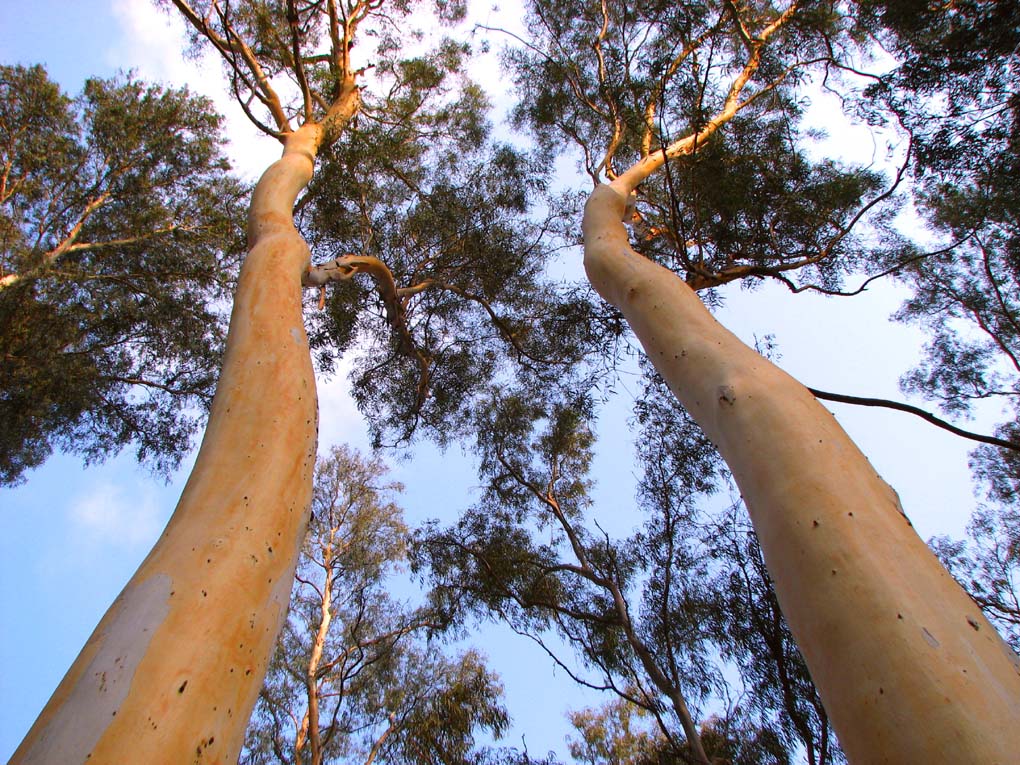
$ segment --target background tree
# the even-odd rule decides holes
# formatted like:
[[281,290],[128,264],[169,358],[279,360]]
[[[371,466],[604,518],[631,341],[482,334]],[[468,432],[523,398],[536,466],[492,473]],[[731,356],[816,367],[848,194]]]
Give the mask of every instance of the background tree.
[[407,528],[392,495],[401,488],[385,480],[386,468],[378,457],[367,458],[342,445],[318,462],[311,521],[298,566],[290,610],[249,726],[241,763],[333,763],[342,762],[473,763],[473,737],[482,730],[499,737],[508,722],[500,684],[477,653],[469,651],[456,658],[446,656],[433,638],[445,627],[443,616],[423,608],[412,608],[389,594],[406,555]]
[[[570,713],[570,721],[579,737],[569,737],[569,751],[574,761],[588,765],[671,765],[690,761],[690,750],[685,746],[678,754],[657,730],[647,724],[646,712],[619,697],[599,707]],[[714,753],[712,763],[727,763],[731,765],[764,765],[790,762],[789,755],[779,743],[769,736],[767,731],[749,730],[741,727],[741,720],[733,716],[709,718],[701,728],[700,735],[707,748]]]
[[622,698],[612,700],[598,709],[588,709],[571,712],[568,718],[578,737],[569,737],[569,752],[573,760],[588,765],[608,765],[613,762],[622,765],[648,765],[657,761],[657,751],[663,747],[663,741],[655,729],[644,726],[643,710]]
[[[584,401],[560,402],[548,407],[519,395],[495,400],[477,426],[485,497],[452,527],[430,526],[416,538],[415,563],[434,583],[438,597],[480,617],[505,620],[514,630],[539,642],[576,681],[618,696],[580,728],[583,739],[596,748],[634,747],[645,752],[624,731],[632,709],[641,710],[654,727],[654,752],[670,761],[704,762],[742,752],[743,761],[788,761],[800,750],[811,764],[842,761],[821,702],[780,612],[753,532],[737,512],[712,497],[723,478],[714,448],[660,380],[654,379],[638,405],[639,450],[645,470],[639,494],[638,532],[613,538],[594,519],[591,501],[592,407]],[[574,670],[561,645],[571,647],[582,669]]]
[[[996,430],[999,438],[1018,442],[1017,405],[1020,394],[1020,307],[1016,302],[1020,256],[1020,207],[1015,180],[1020,164],[1020,93],[1015,75],[1020,59],[1020,11],[1010,2],[960,3],[941,9],[919,3],[864,2],[862,11],[880,24],[880,40],[902,63],[867,89],[871,103],[885,106],[912,136],[914,147],[915,204],[939,246],[922,249],[914,245],[895,252],[886,260],[912,292],[897,318],[922,325],[930,335],[922,362],[902,379],[903,388],[936,402],[943,411],[955,416],[966,416],[979,402],[996,402],[1012,416]],[[1019,469],[1017,451],[989,445],[976,449],[971,464],[993,502],[1016,505]]]
[[977,510],[968,527],[968,540],[956,541],[944,536],[935,538],[932,543],[936,553],[953,575],[965,588],[1015,651],[1020,652],[1020,516],[1015,508],[988,507]]
[[212,398],[225,330],[222,304],[232,285],[241,247],[241,184],[232,178],[221,148],[221,120],[205,98],[127,78],[88,81],[78,99],[66,97],[40,67],[0,66],[0,345],[0,483],[10,485],[24,480],[25,471],[43,462],[55,447],[94,462],[133,444],[140,459],[165,474],[178,465]]

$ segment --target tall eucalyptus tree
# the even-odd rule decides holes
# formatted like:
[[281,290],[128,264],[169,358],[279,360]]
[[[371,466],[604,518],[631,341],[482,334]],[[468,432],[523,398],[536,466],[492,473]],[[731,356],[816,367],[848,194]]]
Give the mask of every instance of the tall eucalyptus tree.
[[[557,289],[541,280],[542,226],[514,224],[542,183],[520,153],[488,144],[482,93],[462,75],[467,46],[445,41],[415,57],[403,52],[417,40],[412,21],[429,8],[422,4],[357,0],[222,3],[163,2],[188,21],[196,44],[220,53],[231,89],[254,124],[283,145],[283,156],[266,169],[253,192],[248,214],[248,250],[236,290],[223,365],[196,465],[166,531],[97,628],[13,758],[15,762],[233,760],[242,746],[245,726],[287,607],[292,578],[308,517],[317,423],[313,352],[322,367],[357,334],[370,349],[354,387],[368,409],[378,408],[379,438],[410,439],[419,423],[440,438],[455,431],[476,386],[513,366],[526,379],[549,377],[548,363],[568,369],[572,358],[612,336],[617,324],[597,319],[584,292]],[[303,325],[304,289],[335,281],[341,284],[314,321],[311,345]],[[434,11],[443,22],[463,15],[463,4],[439,2]],[[318,156],[327,162],[322,182],[305,195]],[[357,43],[375,39],[375,50],[359,65]],[[309,242],[323,251],[324,264],[311,268]],[[540,333],[526,322],[532,318],[548,332]]]
[[[526,97],[518,113],[549,149],[573,141],[583,149],[585,166],[596,185],[584,212],[585,267],[592,286],[623,313],[656,369],[719,450],[745,497],[781,604],[849,758],[861,761],[1006,762],[1020,746],[1020,664],[975,605],[948,575],[910,526],[895,494],[808,390],[746,346],[714,320],[694,290],[749,277],[780,279],[793,289],[832,289],[865,247],[855,232],[869,216],[880,226],[883,203],[907,171],[904,163],[884,191],[872,175],[807,161],[798,127],[798,83],[813,72],[830,82],[858,75],[854,57],[870,30],[857,24],[854,7],[817,3],[649,3],[577,2],[569,6],[538,0],[531,5],[537,36],[511,58]],[[714,183],[696,174],[703,157],[716,162]],[[635,223],[633,244],[623,221]]]

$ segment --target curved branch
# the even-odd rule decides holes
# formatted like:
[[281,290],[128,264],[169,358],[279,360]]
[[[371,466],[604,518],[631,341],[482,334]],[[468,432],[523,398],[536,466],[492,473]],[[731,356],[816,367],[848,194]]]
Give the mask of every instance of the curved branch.
[[762,50],[771,36],[791,19],[798,7],[798,0],[793,0],[784,12],[757,37],[742,69],[732,81],[723,105],[719,112],[695,132],[684,137],[639,160],[612,181],[611,186],[625,195],[635,190],[638,185],[667,161],[692,152],[702,145],[719,129],[739,112],[755,101],[762,95],[771,91],[796,68],[804,64],[798,63],[790,67],[772,82],[743,101],[740,100],[741,94],[759,68]]
[[300,18],[295,0],[287,0],[287,10],[286,15],[291,35],[292,69],[294,73],[302,95],[304,121],[309,122],[313,120],[313,96],[306,75],[301,49]]
[[399,336],[398,354],[417,359],[420,372],[416,402],[418,413],[424,406],[430,382],[431,360],[415,343],[406,319],[406,314],[391,271],[383,261],[373,256],[349,254],[309,269],[302,277],[302,285],[308,287],[322,287],[330,281],[347,281],[360,272],[368,273],[375,282],[377,291],[384,304],[387,323]]
[[[172,0],[174,5],[191,25],[217,49],[239,77],[245,80],[246,84],[251,84],[241,71],[235,56],[239,53],[255,80],[253,92],[270,111],[280,133],[288,133],[292,130],[279,97],[250,47],[241,39],[227,19],[226,12],[220,10],[217,3],[213,3],[227,36],[222,36],[214,30],[207,19],[199,15],[186,0]],[[265,126],[260,122],[253,119],[257,126],[264,130]],[[242,106],[248,114],[247,106],[242,102]],[[235,87],[235,96],[239,95]]]
[[808,391],[817,398],[830,401],[863,406],[888,408],[912,414],[919,417],[936,426],[967,439],[1016,451],[1020,451],[1020,444],[992,436],[975,433],[958,427],[934,415],[927,411],[911,405],[890,400],[865,397],[860,397],[823,391],[809,387]]

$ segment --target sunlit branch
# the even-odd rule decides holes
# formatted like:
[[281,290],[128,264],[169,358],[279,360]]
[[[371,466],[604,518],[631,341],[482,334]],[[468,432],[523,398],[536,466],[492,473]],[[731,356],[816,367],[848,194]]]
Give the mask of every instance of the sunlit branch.
[[764,93],[771,92],[791,72],[807,62],[799,62],[791,66],[776,79],[743,101],[739,98],[752,77],[760,66],[762,51],[769,38],[791,18],[799,4],[795,1],[755,39],[753,48],[740,72],[731,83],[722,107],[716,114],[694,133],[686,136],[638,161],[622,174],[612,181],[611,186],[628,195],[645,179],[670,159],[693,152],[697,147],[704,143],[723,125],[739,112],[761,97]]
[[[216,0],[211,3],[210,14],[215,11],[226,33],[225,37],[215,31],[207,18],[201,17],[186,0],[171,0],[177,8],[199,33],[208,39],[220,53],[246,85],[271,112],[280,134],[290,132],[291,128],[279,98],[265,73],[251,49],[236,32]],[[243,73],[236,59],[239,53],[256,82],[251,83]],[[256,125],[265,130],[261,122],[254,120]],[[235,96],[239,96],[235,84]],[[250,111],[245,107],[246,114]]]
[[331,73],[335,82],[333,97],[338,99],[340,92],[342,78],[341,69],[341,61],[339,60],[340,50],[342,43],[340,31],[340,21],[337,11],[336,0],[327,0],[326,4],[328,17],[328,30],[331,46],[331,54],[327,57]]
[[734,25],[742,43],[749,52],[753,52],[755,44],[751,34],[747,28],[735,3],[733,0],[725,0],[724,5],[729,12],[733,19]]
[[611,114],[613,125],[612,135],[602,160],[595,169],[596,175],[604,168],[608,177],[612,179],[616,177],[613,161],[617,149],[622,141],[624,129],[622,117],[620,113],[619,106],[609,87],[607,69],[602,44],[606,40],[609,29],[609,14],[606,0],[602,0],[601,5],[603,24],[593,45],[598,64],[597,68],[598,80]]
[[287,11],[286,15],[291,36],[292,68],[302,95],[303,109],[303,118],[305,123],[313,121],[313,98],[308,82],[301,53],[300,20],[295,0],[287,0]]

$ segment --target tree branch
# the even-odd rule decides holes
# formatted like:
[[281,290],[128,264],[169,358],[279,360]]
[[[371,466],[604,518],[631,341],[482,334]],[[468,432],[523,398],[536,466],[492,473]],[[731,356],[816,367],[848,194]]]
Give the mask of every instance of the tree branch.
[[809,392],[817,398],[836,402],[863,406],[888,408],[912,414],[919,417],[936,426],[967,439],[1016,451],[1020,451],[1020,444],[992,436],[975,433],[958,427],[922,409],[905,403],[882,399],[862,397],[828,392],[808,387]]

